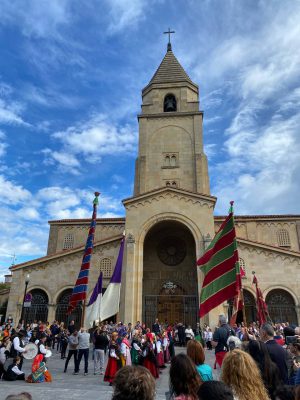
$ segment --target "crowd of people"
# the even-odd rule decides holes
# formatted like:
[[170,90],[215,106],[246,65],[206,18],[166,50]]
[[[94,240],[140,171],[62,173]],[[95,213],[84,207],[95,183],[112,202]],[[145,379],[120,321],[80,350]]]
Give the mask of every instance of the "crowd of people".
[[[166,395],[167,399],[186,400],[234,399],[239,400],[300,400],[300,327],[294,328],[287,323],[275,324],[265,323],[260,326],[255,322],[246,327],[241,324],[232,326],[228,325],[225,316],[221,315],[215,330],[206,325],[201,328],[198,323],[193,329],[180,323],[173,325],[161,324],[157,319],[150,328],[138,321],[134,324],[112,323],[101,324],[91,331],[84,328],[77,330],[73,320],[67,327],[54,321],[51,325],[38,322],[26,326],[21,322],[14,328],[11,320],[0,330],[0,374],[4,380],[25,380],[30,383],[49,382],[52,378],[47,368],[46,348],[60,352],[64,373],[66,373],[72,356],[74,363],[73,375],[79,374],[82,359],[84,359],[83,374],[89,374],[89,353],[92,346],[93,360],[93,373],[114,387],[113,400],[155,399],[155,381],[169,364],[169,391]],[[32,362],[32,373],[26,377],[22,370],[24,348],[27,342],[33,342],[38,348],[38,353]],[[214,349],[215,355],[215,363],[213,368],[205,362],[206,354]],[[220,379],[215,381],[213,369],[220,369]],[[175,345],[187,348],[175,356]],[[11,359],[11,364],[4,368],[7,358]]]

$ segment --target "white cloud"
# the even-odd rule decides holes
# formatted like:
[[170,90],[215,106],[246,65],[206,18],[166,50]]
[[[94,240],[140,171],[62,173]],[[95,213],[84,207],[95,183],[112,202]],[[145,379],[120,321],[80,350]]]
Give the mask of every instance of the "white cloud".
[[6,152],[6,148],[8,147],[7,143],[5,142],[6,136],[4,132],[0,130],[0,157],[4,156]]
[[248,135],[241,130],[236,132],[225,142],[225,148],[230,156],[229,160],[216,166],[215,176],[218,176],[218,181],[214,183],[214,192],[219,198],[218,210],[226,210],[231,199],[236,199],[238,213],[298,213],[298,196],[300,183],[299,179],[300,169],[300,139],[299,135],[300,113],[285,119],[276,118],[266,127],[257,128],[255,133]]
[[19,216],[26,220],[38,220],[40,219],[40,215],[37,209],[33,207],[24,207],[20,209],[19,209],[17,213]]
[[2,16],[0,23],[17,25],[25,36],[31,37],[46,38],[50,36],[57,36],[59,27],[69,22],[70,17],[69,8],[72,3],[68,0],[51,0],[50,2],[46,0],[31,0],[24,2],[15,2],[8,0],[2,0],[1,4]]
[[[58,186],[48,187],[41,188],[37,193],[31,193],[26,189],[19,185],[6,179],[0,175],[0,260],[4,265],[8,265],[8,259],[14,252],[20,260],[29,256],[36,257],[45,255],[49,229],[47,222],[50,219],[66,219],[91,218],[92,213],[93,189],[72,189],[68,187],[63,188]],[[98,217],[107,218],[119,216],[124,213],[123,206],[120,199],[107,195],[101,194],[99,200]]]
[[79,167],[80,165],[80,164],[76,158],[72,154],[68,154],[61,152],[57,152],[55,151],[51,153],[52,158],[61,164],[65,166],[74,167]]
[[109,18],[108,33],[114,34],[119,32],[127,28],[131,28],[135,26],[139,22],[145,18],[145,14],[144,14],[146,6],[149,4],[146,0],[130,0],[132,1],[124,0],[105,0],[109,7]]
[[[56,132],[53,137],[63,143],[63,149],[53,157],[57,162],[64,165],[68,165],[68,156],[73,167],[77,167],[75,155],[81,155],[87,163],[98,163],[103,155],[118,155],[116,154],[132,155],[136,153],[137,139],[137,134],[129,125],[119,126],[108,122],[107,116],[100,114],[92,116],[90,120],[78,124],[78,125],[69,127],[66,131]],[[51,151],[48,149],[45,151],[48,157]]]
[[28,125],[22,118],[20,114],[20,105],[16,103],[9,103],[3,99],[0,99],[0,124],[13,125]]
[[7,204],[18,204],[23,202],[28,201],[32,198],[31,193],[20,185],[14,183],[8,180],[2,175],[0,175],[0,203]]
[[215,156],[217,152],[217,145],[213,143],[209,143],[211,144],[205,144],[204,147],[204,151],[206,155],[208,158],[209,159]]

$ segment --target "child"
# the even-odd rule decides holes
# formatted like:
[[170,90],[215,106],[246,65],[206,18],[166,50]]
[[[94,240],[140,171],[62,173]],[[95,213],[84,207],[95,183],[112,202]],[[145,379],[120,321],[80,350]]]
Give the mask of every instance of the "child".
[[3,379],[9,381],[21,380],[25,380],[25,373],[19,369],[19,365],[21,361],[21,358],[18,356],[13,359],[13,363],[10,365],[8,367],[7,371],[5,371],[3,375]]

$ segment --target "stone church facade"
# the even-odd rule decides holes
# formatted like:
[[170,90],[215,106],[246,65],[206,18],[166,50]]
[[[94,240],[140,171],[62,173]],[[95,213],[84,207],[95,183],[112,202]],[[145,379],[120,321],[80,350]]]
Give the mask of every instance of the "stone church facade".
[[[102,269],[104,277],[104,288],[108,285],[116,260],[123,231],[127,232],[123,266],[120,309],[117,319],[127,322],[144,321],[150,325],[157,316],[161,321],[178,322],[195,325],[197,320],[202,274],[196,266],[196,259],[203,254],[209,242],[225,217],[213,215],[217,198],[210,194],[207,160],[203,147],[203,134],[202,130],[203,114],[199,107],[199,88],[189,77],[176,58],[169,43],[167,53],[148,85],[142,91],[142,107],[139,116],[139,144],[135,170],[134,192],[131,198],[123,200],[126,214],[125,218],[98,219],[90,273],[89,296]],[[270,313],[274,321],[289,321],[296,324],[300,323],[300,215],[247,215],[235,217],[240,261],[247,273],[243,280],[247,321],[255,321],[255,294],[252,284],[252,271],[255,271],[269,307]],[[34,319],[67,321],[66,311],[68,300],[79,271],[90,220],[73,220],[49,221],[50,227],[47,256],[12,267],[13,276],[8,304],[7,315],[19,320],[21,314],[25,276],[31,274],[28,290],[33,296],[31,308],[26,309],[25,317],[28,322]],[[222,304],[206,317],[206,322],[215,325],[218,313],[230,313],[230,302]],[[71,317],[79,323],[81,310],[79,306]]]

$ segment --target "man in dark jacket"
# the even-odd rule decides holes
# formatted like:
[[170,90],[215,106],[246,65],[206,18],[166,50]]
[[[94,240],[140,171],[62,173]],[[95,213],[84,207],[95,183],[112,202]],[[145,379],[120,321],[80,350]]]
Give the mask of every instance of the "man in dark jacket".
[[260,331],[261,340],[265,342],[268,349],[268,351],[273,362],[277,365],[282,379],[285,384],[288,384],[288,377],[287,358],[287,354],[285,349],[277,343],[274,339],[274,328],[268,323],[266,323],[261,326]]
[[225,316],[223,315],[219,315],[219,320],[218,324],[219,328],[214,332],[213,336],[212,345],[215,349],[216,363],[221,367],[225,356],[227,351],[228,351],[227,342],[227,341],[230,335],[234,336],[235,334],[232,328],[227,324],[227,320]]

